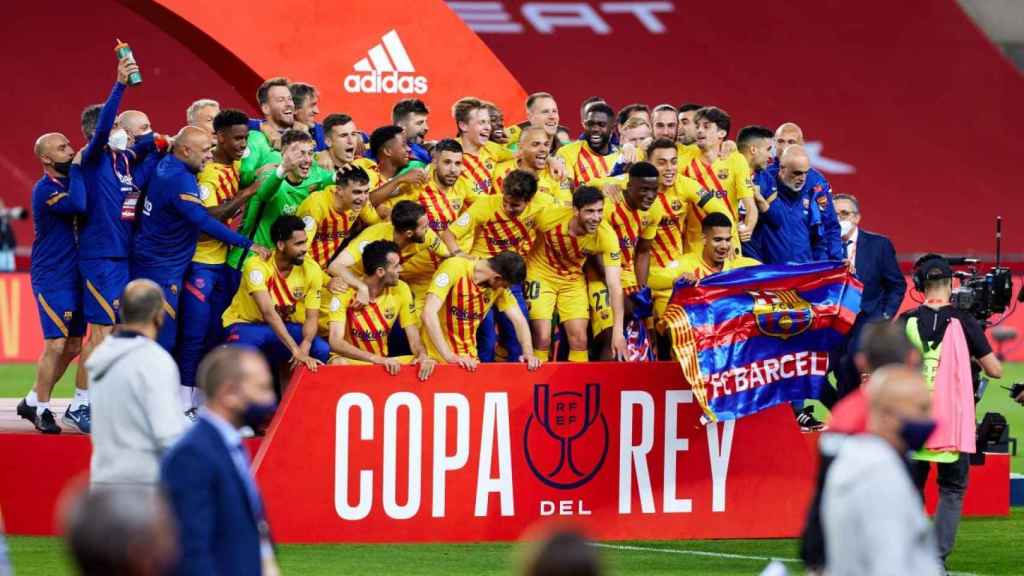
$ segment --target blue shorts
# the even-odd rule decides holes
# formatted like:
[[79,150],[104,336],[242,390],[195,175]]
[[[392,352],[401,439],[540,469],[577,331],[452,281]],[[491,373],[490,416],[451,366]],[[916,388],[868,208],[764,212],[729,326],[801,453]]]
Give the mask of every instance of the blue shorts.
[[71,286],[58,289],[50,289],[33,286],[44,339],[54,339],[74,337],[80,337],[84,335],[86,326],[82,310],[82,295],[80,286]]
[[172,277],[168,278],[163,277],[168,271],[158,274],[153,271],[133,268],[131,272],[132,279],[148,279],[159,285],[163,293],[164,301],[164,322],[157,336],[157,342],[170,354],[174,355],[178,331],[177,319],[179,306],[179,299],[182,288],[182,278],[171,271]]
[[[291,358],[291,354],[269,325],[265,324],[243,323],[235,323],[227,328],[227,344],[250,346],[260,350],[267,358],[272,367],[287,361]],[[328,363],[330,352],[330,346],[325,340],[319,337],[314,337],[309,354],[324,363]],[[302,325],[297,323],[285,323],[286,329],[297,344],[302,341]]]
[[129,280],[129,259],[83,259],[79,261],[79,269],[84,282],[83,301],[84,318],[87,323],[107,326],[117,324],[119,317],[120,299],[125,287]]

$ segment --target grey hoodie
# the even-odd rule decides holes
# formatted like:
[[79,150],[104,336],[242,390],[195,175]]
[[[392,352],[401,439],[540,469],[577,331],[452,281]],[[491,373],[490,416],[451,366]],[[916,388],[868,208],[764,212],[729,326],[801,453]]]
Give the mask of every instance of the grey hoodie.
[[91,438],[92,442],[91,484],[134,484],[155,485],[158,481],[160,460],[163,454],[186,429],[186,420],[179,403],[180,374],[172,357],[155,342],[143,336],[115,335],[105,339],[94,351],[85,364],[88,373],[92,422]]

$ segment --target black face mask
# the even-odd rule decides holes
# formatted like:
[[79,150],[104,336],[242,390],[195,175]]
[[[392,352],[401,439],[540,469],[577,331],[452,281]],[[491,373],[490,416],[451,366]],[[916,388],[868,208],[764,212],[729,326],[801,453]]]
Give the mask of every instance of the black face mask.
[[61,174],[66,176],[69,174],[72,161],[71,160],[64,162],[55,162],[54,165],[55,170]]

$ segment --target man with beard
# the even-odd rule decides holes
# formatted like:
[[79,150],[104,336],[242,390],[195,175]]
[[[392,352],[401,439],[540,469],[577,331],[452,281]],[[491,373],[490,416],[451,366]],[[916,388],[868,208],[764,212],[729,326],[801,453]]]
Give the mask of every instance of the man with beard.
[[282,215],[271,225],[270,236],[276,249],[267,257],[254,257],[246,260],[242,272],[242,282],[230,305],[223,315],[223,322],[228,334],[227,341],[232,344],[249,346],[259,349],[275,368],[287,359],[293,368],[301,364],[313,372],[329,358],[329,344],[317,336],[323,272],[311,259],[305,258],[307,250],[307,238],[302,220],[293,215]]
[[[270,227],[282,214],[294,214],[311,192],[334,184],[334,173],[321,167],[313,162],[314,139],[307,133],[299,130],[287,130],[282,136],[282,146],[281,163],[273,170],[267,172],[255,195],[251,198],[245,212],[241,233],[251,239],[256,244],[270,249],[273,245],[270,236]],[[249,252],[235,248],[229,253],[228,262],[232,269],[239,270]],[[250,130],[249,146],[254,142]],[[243,158],[242,165],[243,169],[247,158]]]
[[[368,287],[370,302],[366,307],[357,309],[350,306],[355,294],[355,290],[327,297],[327,318],[321,320],[321,332],[326,328],[332,352],[331,363],[350,364],[372,364],[384,366],[389,375],[397,375],[402,364],[418,365],[420,381],[427,380],[436,362],[428,356],[420,338],[419,322],[410,290],[407,284],[399,279],[402,267],[399,248],[393,241],[379,240],[370,243],[363,251],[363,264],[368,273],[362,280]],[[410,345],[412,355],[392,356],[389,349],[389,336],[397,320]]]
[[351,306],[358,308],[367,306],[370,302],[369,288],[361,279],[366,275],[362,265],[362,254],[367,245],[378,240],[394,241],[399,246],[402,265],[401,279],[409,285],[414,297],[414,302],[419,310],[431,279],[441,261],[451,255],[445,244],[429,226],[425,209],[416,202],[404,200],[397,202],[390,214],[390,221],[378,223],[366,229],[355,238],[330,265],[328,271],[331,276],[340,277],[345,284],[357,290]]
[[326,153],[322,152],[317,155],[317,161],[320,166],[328,170],[335,170],[342,169],[357,160],[358,150],[361,143],[361,135],[353,119],[349,115],[339,113],[328,115],[325,119],[323,126],[327,149]]
[[477,195],[468,180],[460,178],[464,169],[462,147],[454,139],[443,139],[436,144],[433,151],[433,159],[427,173],[427,183],[407,187],[408,191],[388,202],[388,209],[400,200],[410,200],[418,203],[425,209],[430,228],[438,233],[448,228],[468,206],[476,200]]
[[531,348],[529,324],[508,289],[510,285],[521,284],[525,275],[525,263],[519,254],[512,252],[502,252],[488,259],[450,258],[442,263],[431,281],[422,315],[424,339],[431,357],[449,364],[455,364],[473,372],[479,363],[477,337],[480,320],[494,307],[508,315],[522,352],[512,359],[527,364],[528,370],[536,370],[542,364]]
[[489,112],[482,101],[475,98],[468,97],[458,100],[453,107],[453,114],[458,132],[457,140],[462,147],[464,170],[461,177],[469,181],[476,194],[491,194],[491,174],[497,163],[507,160],[513,157],[511,152],[499,144],[490,141],[491,129]]
[[676,142],[695,151],[696,149],[696,126],[695,115],[697,111],[705,106],[693,103],[685,103],[678,108],[678,133]]
[[85,326],[82,310],[82,281],[79,275],[75,217],[86,209],[86,193],[80,166],[72,162],[75,152],[67,138],[59,133],[48,133],[37,138],[34,151],[43,168],[43,175],[32,190],[32,212],[36,237],[32,245],[31,282],[39,312],[44,343],[33,388],[17,407],[17,413],[34,424],[36,429],[45,434],[55,434],[61,432],[49,407],[52,389],[81,350]]
[[[425,165],[418,161],[412,161],[403,128],[393,125],[376,128],[371,135],[369,146],[370,152],[376,160],[365,158],[357,159],[354,164],[363,168],[370,177],[370,200],[374,207],[378,207],[401,194],[406,186],[422,184],[427,181],[427,172],[421,168]],[[387,208],[383,208],[382,214],[386,216]]]
[[396,103],[392,109],[392,122],[403,129],[412,158],[425,164],[430,163],[431,155],[424,146],[429,129],[428,120],[429,110],[423,101],[418,99],[404,99]]
[[[771,130],[764,126],[752,125],[742,128],[739,132],[737,138],[737,150],[745,159],[750,169],[753,183],[753,199],[759,211],[761,206],[766,204],[760,185],[763,181],[762,175],[771,161],[771,150],[773,134]],[[759,231],[755,228],[750,241],[742,243],[742,255],[760,260]]]
[[[260,129],[250,130],[248,137],[248,154],[242,160],[240,168],[241,186],[247,186],[256,180],[257,174],[265,165],[281,163],[281,152],[272,145],[265,132],[279,136],[282,141],[284,132],[293,126],[295,109],[287,78],[277,77],[266,80],[257,90],[257,100],[265,119]],[[283,140],[279,146],[283,150]]]
[[297,209],[296,214],[305,224],[309,246],[308,250],[312,258],[322,269],[326,269],[333,258],[337,256],[348,238],[368,226],[380,222],[380,218],[369,202],[369,177],[363,169],[358,167],[352,167],[346,170],[337,172],[334,185],[312,193]]
[[[506,251],[514,252],[525,258],[531,253],[536,238],[538,215],[552,204],[548,198],[537,199],[538,185],[537,177],[532,172],[516,169],[506,174],[501,183],[501,194],[483,195],[446,230],[439,234],[452,254],[462,256],[468,253],[472,258],[489,258]],[[518,358],[522,352],[512,324],[500,309],[486,313],[479,323],[476,344],[479,359],[489,363],[496,359],[497,330],[495,323],[500,327],[502,345],[510,358]],[[521,312],[525,315],[527,307],[522,282],[509,284],[509,291],[518,301]]]
[[504,180],[512,170],[522,170],[533,174],[538,180],[538,193],[549,198],[552,202],[566,206],[572,206],[572,192],[569,178],[558,178],[552,174],[549,165],[550,138],[542,127],[531,126],[524,129],[520,135],[517,157],[498,164],[494,169],[492,175],[492,191],[496,194],[502,194]]
[[511,128],[507,131],[504,125],[504,116],[502,111],[497,105],[492,102],[483,102],[488,111],[491,128],[490,141],[506,147],[512,150],[516,149],[518,141],[513,141],[510,136]]
[[573,193],[573,208],[550,207],[536,217],[540,245],[529,255],[526,290],[535,354],[542,360],[547,360],[550,350],[553,314],[556,310],[567,334],[569,349],[568,358],[570,362],[588,362],[587,326],[590,316],[587,303],[587,289],[583,266],[588,257],[599,255],[613,316],[611,355],[613,359],[625,359],[626,345],[623,333],[624,313],[621,280],[621,251],[618,240],[610,224],[604,220],[605,197],[599,189],[584,184]]
[[[181,332],[178,354],[184,410],[189,411],[198,406],[199,399],[195,393],[195,371],[205,351],[223,339],[220,318],[235,292],[226,267],[228,245],[214,238],[201,235],[184,281],[180,304]],[[213,131],[216,143],[211,160],[205,164],[198,177],[200,199],[211,216],[235,229],[238,225],[237,218],[241,210],[258,189],[259,180],[240,190],[240,163],[247,149],[248,135],[248,116],[241,111],[228,109],[217,114],[213,119]]]
[[573,142],[559,149],[556,155],[565,162],[567,173],[572,176],[574,186],[585,184],[594,179],[607,177],[619,156],[619,150],[610,143],[614,124],[615,112],[606,104],[594,103],[587,111],[584,127],[586,139]]
[[200,231],[224,243],[253,251],[265,257],[270,251],[258,246],[254,247],[251,240],[234,232],[205,209],[196,176],[211,159],[213,146],[210,135],[200,128],[187,125],[176,137],[172,152],[158,164],[148,189],[133,249],[131,264],[132,278],[147,278],[157,283],[164,292],[166,319],[156,340],[168,353],[174,351],[177,337],[177,317],[179,298],[185,273],[194,254]]

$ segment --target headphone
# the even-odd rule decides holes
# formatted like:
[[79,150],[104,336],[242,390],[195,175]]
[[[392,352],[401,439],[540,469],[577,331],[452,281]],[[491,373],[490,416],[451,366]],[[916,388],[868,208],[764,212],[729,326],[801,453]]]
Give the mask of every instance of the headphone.
[[946,260],[942,255],[934,253],[928,253],[917,259],[914,264],[912,278],[914,288],[919,292],[923,293],[926,279],[924,275],[924,264],[934,260]]

